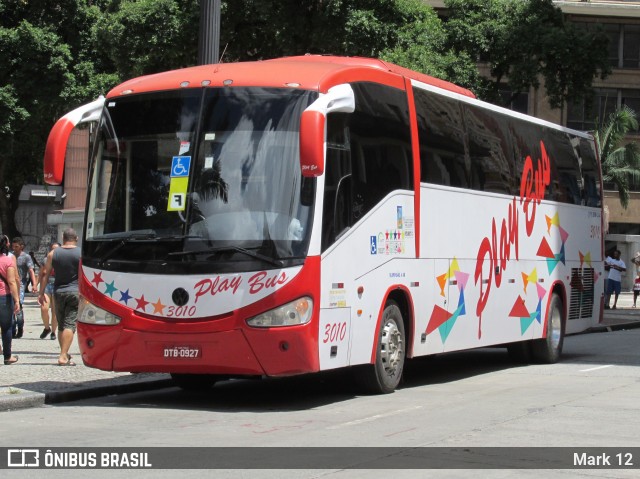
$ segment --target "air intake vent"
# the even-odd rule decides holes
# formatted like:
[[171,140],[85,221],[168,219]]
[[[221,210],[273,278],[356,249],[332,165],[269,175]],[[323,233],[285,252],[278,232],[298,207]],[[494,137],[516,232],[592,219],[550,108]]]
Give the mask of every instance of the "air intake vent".
[[569,320],[592,317],[594,302],[594,268],[573,268],[571,271],[571,289],[569,309]]

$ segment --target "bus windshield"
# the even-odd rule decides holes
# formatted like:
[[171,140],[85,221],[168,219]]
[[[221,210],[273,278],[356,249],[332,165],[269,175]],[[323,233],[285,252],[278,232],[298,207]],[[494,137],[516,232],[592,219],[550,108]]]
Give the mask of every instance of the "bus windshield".
[[312,221],[315,179],[303,178],[300,171],[298,134],[300,114],[317,98],[317,93],[287,89],[251,88],[204,88],[131,95],[107,100],[97,135],[92,168],[83,261],[107,267],[109,263],[143,261],[193,270],[194,263],[208,264],[198,270],[216,271],[215,264],[224,265],[222,269],[239,271],[254,268],[268,269],[300,262],[306,254]]

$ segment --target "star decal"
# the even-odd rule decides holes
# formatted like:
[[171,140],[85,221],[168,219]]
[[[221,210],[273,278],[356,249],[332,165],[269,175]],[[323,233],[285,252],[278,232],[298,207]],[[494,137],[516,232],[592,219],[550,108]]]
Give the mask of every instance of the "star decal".
[[146,312],[146,307],[149,303],[150,302],[146,301],[143,294],[140,298],[135,298],[135,299],[137,303],[136,309],[138,309]]
[[163,311],[165,307],[165,306],[161,301],[159,297],[156,303],[150,303],[152,304],[154,309],[153,313],[156,314],[163,314]]
[[133,298],[129,294],[129,289],[125,290],[127,291],[120,291],[121,297],[119,301],[124,302],[127,306],[129,300]]
[[117,291],[118,289],[115,287],[114,282],[115,284],[115,280],[108,283],[105,282],[106,289],[104,293],[106,296],[107,294],[111,297],[113,297],[113,293]]
[[99,288],[100,284],[101,283],[105,281],[102,278],[102,272],[97,272],[99,273],[94,272],[94,276],[91,282],[95,284],[96,288]]

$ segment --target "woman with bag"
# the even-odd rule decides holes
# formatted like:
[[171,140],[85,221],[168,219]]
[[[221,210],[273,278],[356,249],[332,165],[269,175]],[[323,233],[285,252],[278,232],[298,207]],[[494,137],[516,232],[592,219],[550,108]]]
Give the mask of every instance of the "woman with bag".
[[14,314],[20,311],[18,285],[16,280],[17,274],[17,268],[16,261],[14,256],[8,256],[10,242],[5,235],[0,238],[0,328],[2,339],[2,350],[4,358],[4,365],[10,365],[18,362],[18,357],[12,355],[12,339],[13,335],[12,320]]

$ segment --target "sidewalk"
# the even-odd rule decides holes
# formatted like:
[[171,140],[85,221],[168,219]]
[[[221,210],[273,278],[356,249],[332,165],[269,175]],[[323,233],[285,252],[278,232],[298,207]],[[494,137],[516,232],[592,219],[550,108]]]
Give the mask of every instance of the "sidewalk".
[[[40,310],[34,295],[25,297],[25,328],[23,338],[13,340],[13,354],[19,355],[19,362],[10,366],[0,365],[0,411],[17,409],[101,396],[161,388],[173,386],[169,375],[148,373],[136,374],[101,371],[84,366],[81,359],[77,342],[75,338],[70,353],[74,357],[75,367],[57,367],[59,348],[58,340],[39,339],[43,328],[40,316]],[[633,308],[633,293],[621,293],[616,310],[606,310],[603,322],[591,330],[595,332],[640,327],[640,298],[638,310]]]
[[76,367],[58,367],[59,344],[57,340],[39,338],[43,328],[40,316],[40,309],[35,295],[27,295],[23,306],[25,319],[24,334],[22,338],[13,340],[11,352],[19,357],[18,363],[7,367],[0,362],[0,411],[10,410],[120,393],[169,387],[173,384],[168,374],[107,372],[87,367],[83,364],[76,337],[70,351]]
[[[592,331],[608,331],[640,327],[640,296],[637,302],[639,308],[633,308],[633,292],[622,292],[619,297],[616,310],[604,310],[604,317],[602,323],[598,326],[592,328]],[[613,303],[613,299],[611,299],[611,306]]]

